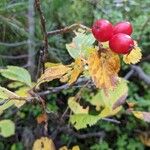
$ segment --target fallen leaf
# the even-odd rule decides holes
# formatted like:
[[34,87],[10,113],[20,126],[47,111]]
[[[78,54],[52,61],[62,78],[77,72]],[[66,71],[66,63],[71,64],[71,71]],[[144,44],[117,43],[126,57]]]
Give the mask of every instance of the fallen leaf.
[[59,150],[68,150],[67,146],[62,146],[64,147],[60,147]]
[[14,134],[15,132],[15,126],[14,122],[13,122],[10,120],[1,120],[0,123],[0,135],[2,135],[4,137],[8,137]]
[[32,150],[56,150],[55,147],[54,143],[53,143],[52,139],[50,139],[47,137],[41,137],[41,138],[36,140],[34,143]]
[[74,146],[73,145],[72,150],[80,150],[80,148],[77,144],[76,146]]
[[38,123],[39,124],[43,122],[46,122],[48,119],[48,117],[46,113],[42,114],[41,114],[36,118]]

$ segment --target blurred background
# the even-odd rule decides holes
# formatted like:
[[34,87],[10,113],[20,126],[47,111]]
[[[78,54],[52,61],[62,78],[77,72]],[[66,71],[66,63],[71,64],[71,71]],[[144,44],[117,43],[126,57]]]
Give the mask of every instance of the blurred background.
[[[142,61],[138,64],[147,75],[150,75],[150,0],[69,0],[41,0],[41,4],[46,20],[46,27],[48,31],[59,29],[75,23],[80,23],[85,25],[91,27],[94,20],[101,18],[107,19],[114,24],[120,21],[127,20],[132,23],[134,31],[132,35],[133,38],[138,41],[140,49],[142,49],[143,57]],[[37,67],[39,55],[39,51],[43,44],[43,37],[41,29],[39,16],[34,7],[34,0],[0,0],[0,68],[4,68],[8,65],[22,66],[28,69],[32,76],[33,80],[36,80]],[[103,130],[106,135],[102,138],[82,139],[62,133],[53,140],[60,146],[66,145],[70,147],[73,145],[79,145],[81,149],[86,150],[140,150],[149,149],[144,142],[140,140],[139,135],[147,133],[145,141],[150,144],[150,125],[122,112],[116,118],[122,122],[121,124],[117,124],[105,121],[99,121],[96,126],[83,130],[83,132],[87,133],[91,131]],[[34,105],[28,104],[19,109],[13,108],[6,111],[0,116],[2,118],[10,118],[16,123],[16,132],[14,136],[7,138],[0,137],[0,150],[17,150],[30,149],[35,138],[40,135],[40,125],[37,125],[36,118],[41,112],[40,106],[35,104]],[[138,110],[150,111],[150,86],[141,80],[139,80],[137,76],[133,74],[129,79],[130,82],[129,87],[129,95],[128,100],[132,102],[138,103]],[[67,34],[53,36],[48,38],[49,46],[49,52],[48,61],[53,62],[61,62],[65,64],[72,62],[72,59],[69,55],[65,47],[66,43],[70,42],[73,35],[72,33],[65,33]],[[47,96],[48,100],[47,109],[61,114],[66,107],[66,100],[71,94],[77,92],[74,88],[69,90],[63,91],[58,94],[52,94]],[[122,64],[122,69],[120,74],[123,78],[131,69],[129,65]],[[89,99],[91,91],[85,88],[82,99]],[[51,122],[49,124],[49,131],[53,133],[55,124]],[[0,84],[4,86],[6,85],[8,81],[1,77],[0,78]],[[53,87],[59,84],[57,83],[52,83]]]

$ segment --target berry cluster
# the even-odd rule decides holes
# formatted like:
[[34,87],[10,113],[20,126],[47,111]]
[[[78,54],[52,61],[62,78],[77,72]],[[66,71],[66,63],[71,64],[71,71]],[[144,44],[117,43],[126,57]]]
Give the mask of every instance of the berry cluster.
[[92,27],[92,32],[95,38],[100,42],[104,42],[109,41],[109,46],[115,53],[122,54],[127,54],[133,49],[134,45],[134,40],[129,36],[131,35],[133,30],[132,27],[131,23],[126,21],[120,22],[113,26],[109,21],[104,19],[100,19],[95,22]]

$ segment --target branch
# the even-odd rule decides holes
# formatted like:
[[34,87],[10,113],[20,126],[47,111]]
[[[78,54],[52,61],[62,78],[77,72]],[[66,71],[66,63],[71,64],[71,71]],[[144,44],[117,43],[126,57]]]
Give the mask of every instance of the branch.
[[133,65],[131,67],[137,74],[139,78],[149,85],[150,85],[150,76],[144,73],[144,72],[139,66]]
[[15,47],[27,44],[27,41],[21,41],[23,42],[10,43],[8,43],[0,42],[0,45],[10,47]]
[[[49,87],[47,91],[44,91],[37,93],[42,96],[45,95],[52,93],[57,93],[63,90],[70,89],[68,88],[75,87],[79,87],[83,86],[86,82],[90,80],[89,78],[79,78],[75,84],[73,85],[65,84],[58,87]],[[90,84],[93,85],[93,83],[91,82],[89,82],[89,86]]]
[[79,28],[81,28],[88,31],[91,31],[91,29],[81,24],[73,24],[64,28],[52,31],[47,32],[48,37],[49,36],[52,35],[61,34],[75,30]]
[[20,59],[29,57],[29,56],[25,54],[25,55],[12,56],[4,55],[0,55],[0,58],[7,59]]
[[74,136],[79,139],[83,139],[95,137],[99,137],[103,138],[105,136],[105,132],[103,131],[89,133],[83,134],[79,134],[81,133],[76,132],[68,126],[64,127],[62,127],[58,129],[58,132],[62,132],[66,134],[68,134]]
[[46,20],[43,13],[42,8],[41,10],[40,0],[35,0],[35,5],[38,12],[40,16],[41,25],[42,33],[43,31],[44,41],[44,48],[40,50],[42,51],[41,57],[42,55],[42,59],[41,62],[42,60],[42,65],[43,73],[45,69],[44,65],[46,61],[48,53],[48,39],[46,27]]

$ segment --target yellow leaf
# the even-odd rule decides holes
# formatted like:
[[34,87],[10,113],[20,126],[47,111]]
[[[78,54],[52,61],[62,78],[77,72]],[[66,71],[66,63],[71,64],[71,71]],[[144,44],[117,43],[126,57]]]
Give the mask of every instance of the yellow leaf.
[[77,144],[76,146],[74,146],[73,145],[72,150],[80,150],[80,148]]
[[81,72],[82,74],[83,68],[83,63],[81,59],[82,58],[77,58],[75,61],[73,70],[72,70],[69,81],[67,82],[70,84],[74,83],[77,79],[80,74]]
[[140,132],[139,137],[142,143],[147,146],[150,147],[150,132]]
[[[30,87],[25,86],[20,88],[16,91],[14,92],[21,97],[23,97],[27,99],[30,99],[28,98],[33,97],[27,92],[32,88]],[[25,104],[26,101],[20,100],[15,100],[15,106],[19,108],[20,107],[24,104]]]
[[60,147],[59,150],[68,150],[67,146],[62,146],[64,147]]
[[56,150],[55,147],[55,146],[52,140],[46,137],[41,137],[41,138],[36,140],[34,143],[32,150]]
[[150,122],[150,112],[134,111],[132,111],[133,115],[137,118],[143,120],[147,122]]
[[127,64],[135,64],[139,62],[142,57],[141,49],[138,47],[137,47],[133,49],[130,53],[123,56],[123,61]]
[[101,88],[106,89],[112,88],[116,85],[118,78],[118,73],[120,69],[120,61],[119,56],[108,49],[103,50],[105,51],[96,51],[91,54],[88,60],[89,72],[97,88]]
[[70,109],[72,110],[74,114],[88,114],[89,108],[90,107],[88,107],[84,109],[80,104],[75,101],[75,97],[70,97],[68,100],[68,104]]
[[51,67],[60,65],[60,63],[56,63],[46,62],[45,64],[45,68],[50,68]]
[[118,107],[115,109],[114,110],[109,108],[110,107],[106,107],[101,111],[102,112],[98,115],[102,118],[113,116],[117,114],[122,108],[121,106],[119,107]]
[[44,74],[42,74],[40,78],[39,78],[37,83],[36,88],[38,88],[38,86],[42,83],[51,81],[55,79],[61,78],[66,72],[70,70],[70,68],[64,65],[60,64],[61,65],[54,66],[46,69]]
[[[11,99],[12,103],[13,104],[17,107],[19,108],[20,107],[27,101],[25,100],[21,99],[26,97],[20,96],[17,94],[12,92],[5,88],[1,87],[0,88],[0,98],[2,95],[4,99]],[[19,99],[20,97],[20,101]]]

